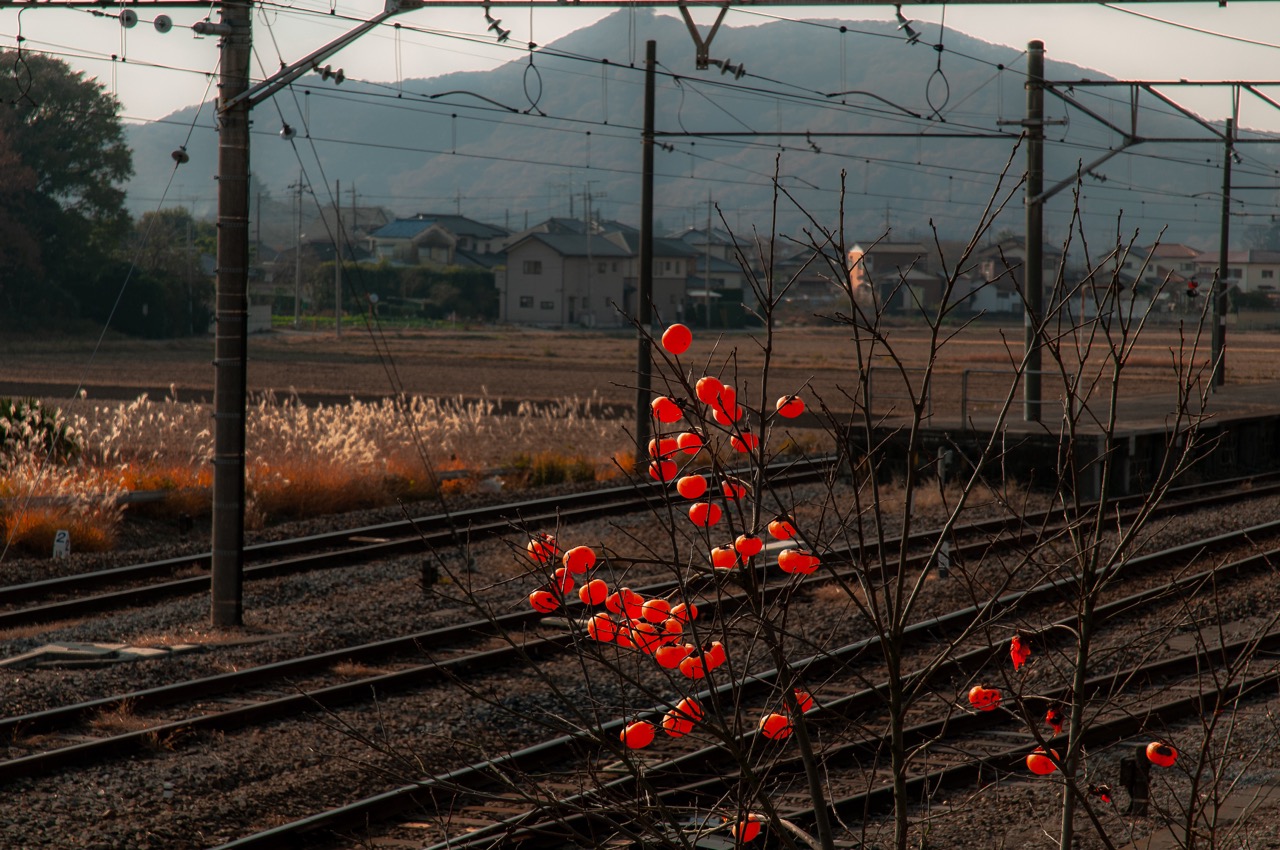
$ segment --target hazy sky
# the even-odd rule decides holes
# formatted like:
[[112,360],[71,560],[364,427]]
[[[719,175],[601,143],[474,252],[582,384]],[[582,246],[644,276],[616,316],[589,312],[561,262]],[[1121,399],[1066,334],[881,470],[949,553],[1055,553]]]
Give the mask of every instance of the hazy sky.
[[[1149,21],[1116,7],[1080,5],[953,6],[945,10],[947,27],[1021,50],[1031,38],[1044,39],[1049,58],[1098,69],[1121,79],[1280,80],[1280,44],[1247,44],[1245,40],[1264,41],[1271,35],[1280,43],[1280,3],[1232,1],[1224,9],[1215,2],[1136,4],[1129,9],[1167,22]],[[129,120],[154,119],[203,100],[217,61],[217,39],[195,37],[188,27],[205,15],[190,9],[165,10],[176,24],[169,34],[159,35],[150,23],[153,11],[143,7],[139,25],[125,31],[116,19],[87,11],[35,6],[22,13],[20,24],[26,47],[58,54],[117,92]],[[492,11],[512,33],[509,48],[494,44],[481,8],[428,8],[402,15],[398,20],[422,32],[382,28],[328,61],[353,78],[381,81],[489,68],[517,58],[527,41],[547,43],[617,9],[613,6],[599,8],[503,8]],[[264,5],[255,19],[255,45],[260,65],[272,69],[302,56],[352,27],[351,18],[367,18],[382,8],[376,0],[346,1],[331,7],[327,0],[301,0],[289,4]],[[780,6],[730,10],[726,26],[755,26],[778,17],[892,21],[892,5],[825,7]],[[1230,109],[1227,90],[1178,90],[1174,97],[1211,118],[1224,118]],[[1247,97],[1242,102],[1241,125],[1280,131],[1280,112]],[[937,41],[942,6],[902,7],[928,41]],[[20,30],[17,10],[0,9],[0,48],[13,49]],[[600,55],[625,53],[630,46],[601,46]],[[693,50],[692,43],[662,46],[664,51]],[[1211,36],[1181,28],[1174,23],[1221,33]],[[714,11],[700,8],[697,19],[711,21]],[[1280,101],[1280,86],[1269,93]]]

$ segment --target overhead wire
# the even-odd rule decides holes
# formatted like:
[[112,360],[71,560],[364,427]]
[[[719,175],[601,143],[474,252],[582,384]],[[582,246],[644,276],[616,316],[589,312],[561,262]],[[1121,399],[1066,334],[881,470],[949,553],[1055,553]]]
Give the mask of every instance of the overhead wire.
[[1280,44],[1258,40],[1212,30],[1163,18],[1147,13],[1140,12],[1110,3],[1104,2],[1098,4],[1103,8],[1136,17],[1168,26],[1239,43],[1275,49],[1280,49]]
[[[748,96],[757,96],[765,98],[788,98],[794,96],[789,93],[773,91],[757,86],[746,87],[733,85],[731,87]],[[681,82],[690,83],[690,88],[694,87],[692,84],[696,81],[696,85],[704,85],[709,84],[722,86],[726,85],[725,81],[715,80],[705,80],[672,74],[671,78],[675,84],[680,84]],[[600,63],[604,63],[610,61],[606,58],[590,57],[584,57],[579,54],[575,54],[564,51],[544,50],[547,55],[557,55],[567,58],[578,59]],[[551,116],[539,116],[559,120],[572,121],[576,123],[584,124],[603,123],[599,122],[584,121],[580,119],[562,119]],[[407,29],[418,31],[430,35],[436,35],[436,31],[427,30],[419,28],[410,27]],[[1187,164],[1196,165],[1202,164],[1197,162],[1189,160],[1179,160],[1176,158],[1167,158],[1171,161],[1180,161]],[[1090,147],[1074,141],[1070,141],[1066,144],[1075,146],[1079,148],[1085,148]],[[297,6],[286,6],[282,4],[271,4],[277,5],[292,12],[297,10]],[[829,103],[822,104],[810,103],[820,108],[830,108],[834,105]],[[1152,156],[1152,155],[1140,152],[1134,152],[1128,155],[1137,156]],[[457,108],[473,109],[475,107],[469,105],[461,105]],[[362,97],[367,96],[365,93],[357,93],[354,97]],[[705,93],[698,91],[698,95],[709,99]],[[556,164],[560,167],[572,167],[572,165],[566,164]],[[800,21],[796,23],[802,23],[814,25],[812,22]],[[881,35],[867,31],[865,34],[872,35]],[[889,115],[888,117],[898,120],[898,116]],[[736,118],[736,116],[732,116],[736,120],[745,125],[741,120]],[[612,124],[615,128],[624,125]],[[742,142],[734,143],[738,146],[742,146]],[[704,148],[710,144],[704,141]],[[779,16],[778,20],[788,20]],[[458,37],[453,35],[447,35],[444,37]],[[800,86],[796,86],[797,89],[805,90]],[[843,28],[844,33],[848,31],[848,28]],[[792,84],[781,82],[784,85],[792,85]],[[350,144],[349,140],[342,143]],[[986,64],[990,65],[993,63],[987,62]],[[467,120],[478,120],[473,118]],[[767,133],[762,133],[762,135],[767,135]],[[836,27],[828,27],[834,29]],[[670,69],[665,69],[669,72]],[[868,111],[864,109],[861,111]]]
[[[400,416],[429,479],[439,485],[439,478],[418,422],[410,415],[407,390],[394,355],[376,311],[371,309],[368,315],[361,309],[360,316],[392,391],[392,406]],[[342,267],[347,250],[356,261],[355,246],[342,226],[341,197],[332,196],[338,233],[334,235],[321,209],[320,218],[335,247],[334,263]],[[345,283],[359,303],[361,296],[372,304],[366,283],[358,261],[353,263],[353,274],[344,276]],[[328,181],[309,126],[305,137],[310,142],[326,193],[328,193]],[[435,496],[443,514],[448,517],[453,514],[442,486],[435,486]],[[295,154],[302,175],[306,178],[306,168],[293,137],[288,140]],[[335,319],[340,320],[342,310],[341,293],[335,294]],[[461,552],[463,542],[460,537],[454,538]],[[296,103],[297,96],[290,84],[289,89]],[[358,227],[358,220],[352,222],[352,228]],[[272,33],[272,41],[279,49]],[[355,190],[353,186],[353,208]]]

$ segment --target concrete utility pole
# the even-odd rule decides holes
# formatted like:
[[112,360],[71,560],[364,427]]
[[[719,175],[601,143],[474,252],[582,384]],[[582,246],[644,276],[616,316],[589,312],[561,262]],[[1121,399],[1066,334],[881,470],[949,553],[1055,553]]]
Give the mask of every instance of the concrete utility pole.
[[652,321],[653,257],[655,91],[656,71],[656,41],[650,39],[646,44],[646,54],[642,148],[642,184],[637,322],[639,326],[637,362],[636,425],[636,466],[639,471],[647,462],[647,446],[650,434],[651,355],[646,334]]
[[1225,382],[1226,293],[1229,268],[1230,203],[1232,186],[1232,166],[1235,153],[1233,146],[1234,120],[1228,117],[1225,124],[1222,202],[1219,260],[1219,269],[1211,291],[1211,351],[1213,367],[1211,383],[1213,387],[1223,386]]
[[1027,106],[1025,124],[1027,147],[1027,169],[1025,215],[1025,253],[1024,276],[1025,287],[1024,334],[1026,369],[1024,377],[1024,421],[1041,421],[1041,342],[1039,336],[1039,325],[1043,317],[1043,214],[1044,200],[1040,197],[1043,191],[1044,125],[1044,42],[1033,39],[1028,46],[1027,75]]
[[300,316],[302,265],[301,249],[302,245],[301,239],[303,192],[303,174],[300,169],[296,190],[295,249],[295,274],[294,315],[293,326],[296,331],[300,326]]
[[244,474],[246,397],[249,174],[249,101],[239,97],[248,89],[251,48],[251,4],[230,0],[222,4],[216,32],[221,36],[219,95],[218,227],[215,353],[212,558],[211,571],[211,621],[215,627],[239,626],[242,622],[242,581],[245,479]]
[[340,181],[335,181],[335,200],[334,205],[336,222],[334,238],[335,246],[335,329],[337,338],[341,338],[342,332],[342,248],[343,242],[342,231],[341,194]]
[[583,297],[584,304],[583,308],[584,314],[587,310],[590,300],[590,295],[592,288],[592,270],[593,263],[592,238],[593,232],[591,206],[590,184],[595,181],[587,180],[585,184],[583,193],[584,229],[586,236],[586,254],[587,258],[585,280],[585,293]]
[[711,190],[708,188],[705,243],[704,290],[704,306],[706,326],[709,330],[712,326],[711,317],[711,293],[710,270],[711,248],[712,206]]

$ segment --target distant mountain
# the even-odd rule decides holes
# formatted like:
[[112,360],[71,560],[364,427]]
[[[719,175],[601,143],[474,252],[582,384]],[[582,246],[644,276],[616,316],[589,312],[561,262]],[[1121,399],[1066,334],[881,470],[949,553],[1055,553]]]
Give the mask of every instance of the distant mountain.
[[[835,226],[841,170],[846,171],[845,229],[850,239],[872,240],[891,227],[895,239],[927,237],[930,218],[947,239],[967,236],[1008,163],[1007,187],[1022,177],[1025,157],[1009,139],[938,138],[951,133],[1016,133],[1025,108],[1024,57],[1019,51],[948,30],[941,53],[924,42],[909,45],[891,24],[849,21],[850,33],[789,22],[719,29],[710,56],[745,67],[746,75],[694,69],[694,47],[682,21],[645,10],[622,10],[527,57],[490,70],[403,81],[403,85],[321,81],[315,74],[256,109],[251,167],[266,193],[262,216],[270,233],[289,233],[290,189],[301,167],[293,148],[278,137],[281,119],[299,130],[296,144],[306,176],[326,204],[323,179],[358,190],[360,205],[383,204],[398,213],[455,212],[516,229],[551,215],[581,214],[582,192],[589,186],[597,213],[634,223],[639,214],[644,39],[656,39],[662,75],[657,100],[659,132],[899,133],[900,137],[832,136],[683,137],[663,134],[657,157],[657,216],[666,229],[705,225],[708,192],[736,231],[767,230],[772,200],[770,181],[777,160],[784,184],[823,225]],[[1220,189],[1221,147],[1151,145],[1114,158],[1084,178],[1082,203],[1092,230],[1114,243],[1121,209],[1125,234],[1141,226],[1145,242],[1168,223],[1166,238],[1207,248],[1217,244],[1216,202],[1191,196]],[[186,138],[196,106],[154,123],[128,128],[138,173],[128,188],[134,210],[152,209],[167,179],[170,152]],[[1050,125],[1048,153],[1046,187],[1074,174],[1079,163],[1093,161],[1119,137],[1074,110],[1067,125]],[[211,104],[202,109],[178,180],[185,195],[213,196],[216,145]],[[1126,90],[1081,89],[1074,95],[1102,117],[1128,124]],[[1166,110],[1142,110],[1142,132],[1149,136],[1193,135],[1196,126]],[[1046,223],[1054,240],[1064,237],[1074,194],[1068,189],[1051,201]],[[1056,80],[1107,79],[1095,71],[1049,60],[1045,76]],[[1022,196],[1015,193],[996,229],[1022,230]],[[795,233],[806,219],[785,199],[779,206],[782,230]],[[1064,118],[1065,106],[1049,97],[1049,118]],[[562,56],[609,57],[609,64],[568,59]],[[212,213],[208,200],[196,211]]]

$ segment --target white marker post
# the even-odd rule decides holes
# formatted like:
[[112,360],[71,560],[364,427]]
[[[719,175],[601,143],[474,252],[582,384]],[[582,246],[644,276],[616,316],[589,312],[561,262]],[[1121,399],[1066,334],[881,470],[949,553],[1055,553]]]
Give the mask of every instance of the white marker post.
[[56,531],[53,544],[52,557],[55,559],[64,558],[70,555],[70,535],[68,530],[62,529]]

